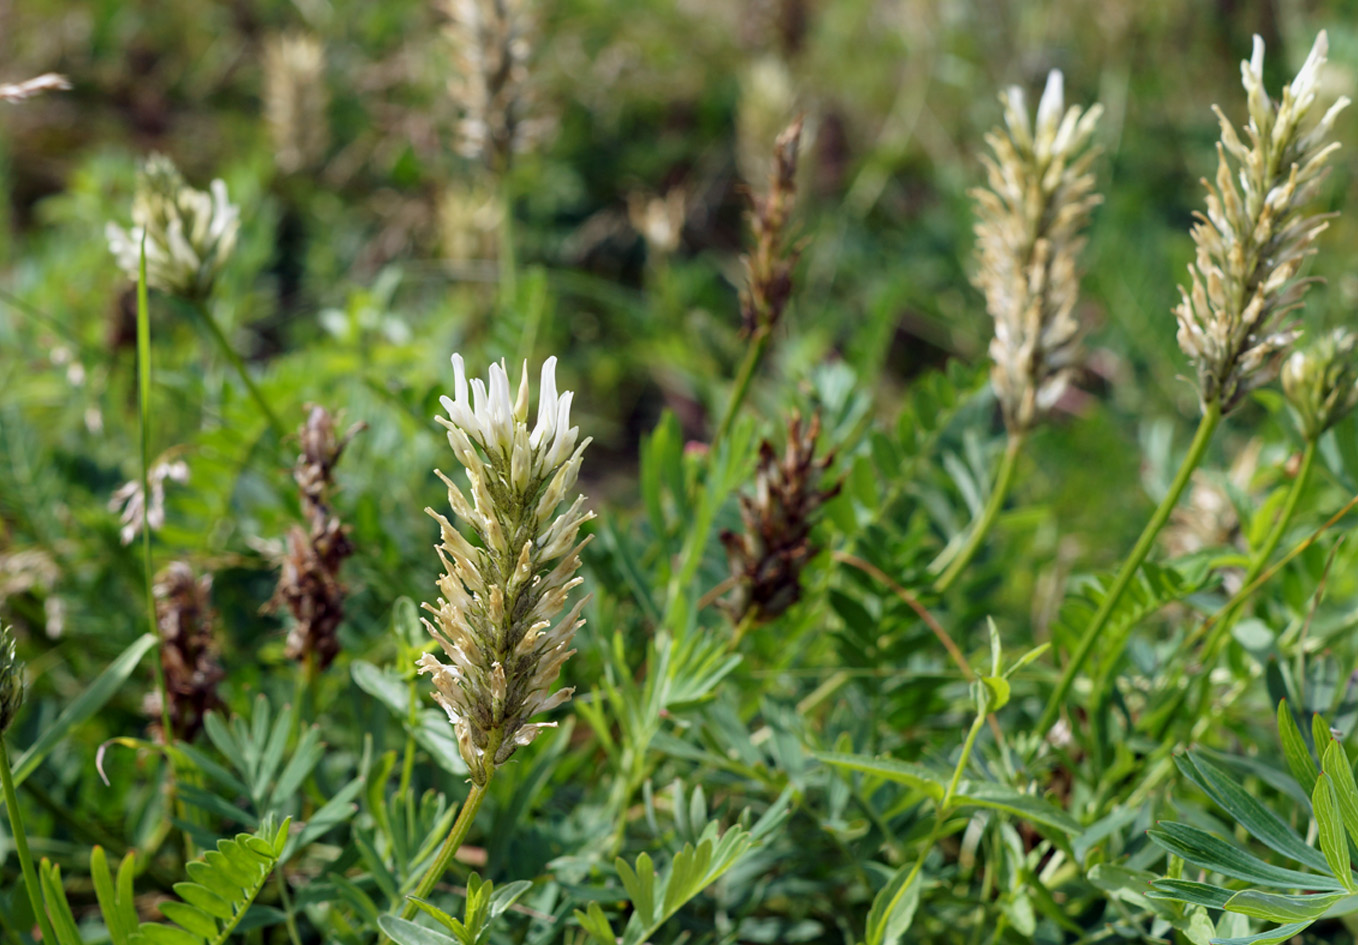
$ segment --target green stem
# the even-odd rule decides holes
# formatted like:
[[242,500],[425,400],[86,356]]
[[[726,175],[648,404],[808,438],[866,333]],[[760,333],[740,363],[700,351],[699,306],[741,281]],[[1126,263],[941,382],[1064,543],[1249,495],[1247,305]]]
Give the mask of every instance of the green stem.
[[931,850],[941,834],[950,811],[952,802],[973,749],[977,737],[986,719],[986,713],[982,712],[975,717],[966,737],[961,753],[944,796],[938,805],[936,819],[906,880],[897,891],[895,899],[887,907],[883,914],[889,915],[899,901],[913,886]]
[[206,303],[199,302],[193,306],[212,335],[220,350],[230,363],[245,386],[248,392],[278,438],[282,439],[286,431],[281,421],[252,379],[244,362],[238,353],[234,350],[221,327],[211,313]]
[[[1317,442],[1311,439],[1305,448],[1300,466],[1291,486],[1283,507],[1266,538],[1253,558],[1242,582],[1242,587],[1249,587],[1264,570],[1290,524],[1296,509],[1309,481],[1317,451]],[[1204,645],[1203,665],[1207,665],[1216,655],[1226,635],[1239,616],[1248,598],[1242,595],[1214,625]]]
[[278,864],[274,872],[280,896],[280,900],[284,907],[286,928],[291,945],[301,945],[301,941],[294,915],[294,911],[290,895],[287,890],[287,883],[283,875],[282,865]]
[[[1203,668],[1196,681],[1183,688],[1178,688],[1169,705],[1154,712],[1152,730],[1156,739],[1163,739],[1192,690],[1195,695],[1195,702],[1200,703],[1208,683],[1210,666],[1256,588],[1255,584],[1263,573],[1293,518],[1301,497],[1309,483],[1317,450],[1316,440],[1307,442],[1300,466],[1279,514],[1262,544],[1252,557],[1239,591],[1228,602],[1216,618],[1199,625],[1178,647],[1170,665],[1185,668],[1188,664],[1188,650],[1199,637],[1210,628],[1198,665]],[[1196,710],[1189,718],[1198,718]]]
[[421,880],[413,897],[408,897],[402,912],[402,918],[412,919],[418,910],[412,898],[425,899],[445,872],[468,834],[471,825],[484,798],[489,782],[485,785],[473,785],[451,829],[448,837],[433,864]]
[[1126,643],[1125,634],[1118,640],[1100,639],[1111,615],[1149,552],[1156,537],[1165,524],[1205,453],[1211,437],[1222,417],[1219,401],[1207,405],[1189,449],[1169,489],[1150,519],[1118,573],[1101,606],[1086,628],[1034,730],[1041,735],[1049,730],[1056,720],[1075,679],[1085,664],[1096,641],[1102,645],[1101,656],[1107,666],[1116,661]]
[[733,390],[720,423],[710,443],[709,452],[714,455],[717,447],[727,434],[747,394],[757,367],[769,344],[770,332],[768,326],[761,324],[755,331],[737,373]]
[[9,759],[2,734],[0,734],[0,779],[16,852],[19,860],[29,901],[40,926],[43,943],[55,943],[57,940],[44,906],[36,872],[29,849],[25,831],[18,805]]
[[160,700],[162,736],[167,746],[173,744],[174,735],[171,723],[170,705],[163,665],[164,641],[158,627],[153,587],[154,575],[151,545],[149,469],[150,465],[150,410],[151,366],[149,309],[144,238],[139,263],[139,274],[136,290],[136,313],[140,456],[143,505],[142,539],[145,603],[149,631],[157,641],[157,657],[153,662],[155,683]]
[[995,483],[985,507],[976,521],[965,544],[950,561],[934,583],[934,591],[939,594],[946,592],[959,577],[981,546],[994,521],[1003,505],[1013,481],[1018,459],[1025,437],[1023,433],[1013,433],[1009,437],[1006,449],[997,472]]

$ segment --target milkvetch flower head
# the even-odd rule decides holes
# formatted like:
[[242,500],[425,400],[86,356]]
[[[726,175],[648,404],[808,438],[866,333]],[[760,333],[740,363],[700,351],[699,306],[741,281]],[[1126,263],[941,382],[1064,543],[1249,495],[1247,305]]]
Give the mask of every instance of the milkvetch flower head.
[[513,396],[504,364],[491,364],[487,380],[467,379],[461,356],[453,355],[454,396],[440,398],[448,416],[436,418],[447,430],[449,443],[466,474],[467,492],[440,471],[454,515],[469,526],[477,542],[468,541],[445,516],[427,508],[442,530],[439,554],[444,566],[437,605],[423,605],[433,615],[424,622],[449,662],[427,652],[418,661],[419,670],[432,676],[437,698],[455,727],[460,751],[475,784],[484,785],[513,752],[556,723],[532,723],[531,717],[567,702],[572,689],[549,690],[567,658],[586,598],[557,620],[572,590],[584,580],[574,574],[580,565],[580,527],[593,516],[579,495],[559,511],[575,487],[584,450],[589,443],[569,421],[573,392],[557,392],[554,357],[542,365],[535,424],[530,427],[528,365]]
[[1339,146],[1332,138],[1334,120],[1350,100],[1341,96],[1310,129],[1301,129],[1316,100],[1321,68],[1326,61],[1328,43],[1322,30],[1300,71],[1275,104],[1263,86],[1263,41],[1256,35],[1251,59],[1241,63],[1242,83],[1247,94],[1249,120],[1245,143],[1221,110],[1216,108],[1221,130],[1215,181],[1203,181],[1207,190],[1206,213],[1199,213],[1191,234],[1198,248],[1190,272],[1190,288],[1180,288],[1181,302],[1176,308],[1179,345],[1197,366],[1202,405],[1218,402],[1226,413],[1248,392],[1272,380],[1298,333],[1285,319],[1286,314],[1299,306],[1308,283],[1295,277],[1327,223],[1326,215],[1304,213],[1326,174],[1328,159]]
[[996,325],[990,346],[992,383],[1008,429],[1019,434],[1028,431],[1057,402],[1079,365],[1081,325],[1073,315],[1079,292],[1078,257],[1086,242],[1083,232],[1093,208],[1100,202],[1091,168],[1098,151],[1091,143],[1102,109],[1097,103],[1087,109],[1065,105],[1062,72],[1052,70],[1032,122],[1020,87],[1012,87],[1001,95],[1005,124],[985,136],[994,156],[984,156],[988,186],[971,191],[976,207],[976,254],[979,265],[975,283],[985,294],[987,308]]
[[144,235],[148,285],[193,301],[208,298],[219,273],[235,247],[239,224],[239,208],[228,201],[226,187],[222,179],[212,180],[208,193],[189,186],[171,160],[157,153],[147,160],[139,174],[132,210],[133,227],[127,230],[111,222],[106,225],[106,238],[120,268],[134,281],[138,278],[142,243]]

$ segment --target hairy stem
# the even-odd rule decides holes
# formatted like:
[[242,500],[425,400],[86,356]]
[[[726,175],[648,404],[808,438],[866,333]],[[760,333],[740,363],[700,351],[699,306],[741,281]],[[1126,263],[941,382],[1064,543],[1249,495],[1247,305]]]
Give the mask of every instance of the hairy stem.
[[402,918],[412,919],[418,910],[413,898],[425,899],[445,872],[464,841],[477,812],[484,798],[489,782],[485,785],[473,785],[435,861],[422,878],[413,897],[408,897],[401,914]]
[[1004,503],[1013,481],[1018,457],[1024,441],[1024,433],[1012,433],[1009,437],[1006,449],[1000,463],[993,488],[984,509],[974,523],[966,542],[947,564],[935,582],[933,590],[941,595],[951,587],[983,544],[984,540]]
[[1167,521],[1189,481],[1193,472],[1201,462],[1211,438],[1222,417],[1220,402],[1212,401],[1206,408],[1188,452],[1166,494],[1156,509],[1118,573],[1101,606],[1086,628],[1035,728],[1039,735],[1048,731],[1056,721],[1076,677],[1084,666],[1096,642],[1101,643],[1101,656],[1108,666],[1116,661],[1126,644],[1126,632],[1111,641],[1103,632],[1118,603],[1149,552],[1156,537]]

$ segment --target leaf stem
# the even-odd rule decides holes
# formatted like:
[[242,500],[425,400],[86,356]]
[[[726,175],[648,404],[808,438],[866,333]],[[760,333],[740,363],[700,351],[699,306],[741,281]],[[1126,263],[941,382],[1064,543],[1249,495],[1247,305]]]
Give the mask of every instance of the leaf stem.
[[1012,484],[1019,454],[1026,436],[1021,433],[1011,433],[997,472],[995,482],[986,505],[977,519],[965,544],[952,558],[934,583],[934,591],[939,594],[946,592],[959,577],[981,546],[1003,505]]
[[16,850],[29,900],[40,927],[43,941],[55,943],[57,940],[44,906],[21,815],[19,811],[16,794],[3,734],[0,734],[0,781]]
[[1101,643],[1103,659],[1110,665],[1119,657],[1126,643],[1127,630],[1116,639],[1108,639],[1103,632],[1117,605],[1149,552],[1156,537],[1167,521],[1197,466],[1201,463],[1212,435],[1222,418],[1220,403],[1212,400],[1206,407],[1188,452],[1167,492],[1155,510],[1130,553],[1123,563],[1100,607],[1086,628],[1035,728],[1040,738],[1055,723],[1074,681],[1086,662],[1096,642]]
[[484,798],[489,782],[485,785],[473,785],[435,861],[422,878],[412,898],[408,896],[400,917],[410,920],[415,916],[418,908],[413,900],[427,898],[435,885],[445,872],[467,835],[477,812]]

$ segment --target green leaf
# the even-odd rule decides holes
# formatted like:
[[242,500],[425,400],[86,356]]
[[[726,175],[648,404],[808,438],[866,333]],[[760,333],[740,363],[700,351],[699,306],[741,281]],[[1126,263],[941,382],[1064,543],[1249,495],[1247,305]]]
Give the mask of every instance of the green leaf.
[[159,908],[163,916],[192,933],[206,940],[212,940],[218,933],[217,923],[209,914],[193,906],[180,902],[168,901],[160,904]]
[[1291,940],[1312,925],[1312,921],[1302,921],[1288,924],[1247,936],[1224,939],[1213,939],[1213,945],[1280,945]]
[[[95,846],[91,853],[90,869],[97,900],[113,945],[128,945],[128,940],[137,930],[138,920],[130,897],[124,899],[115,884],[108,866],[106,853],[101,846]],[[129,852],[123,864],[131,864],[135,853]],[[120,867],[119,874],[120,880],[124,870]]]
[[207,913],[225,922],[234,918],[234,914],[228,901],[222,898],[205,887],[193,882],[180,882],[173,885],[174,891],[180,898]]
[[1200,905],[1214,909],[1223,909],[1235,892],[1216,885],[1175,879],[1159,879],[1151,882],[1152,890],[1146,894],[1148,898],[1177,901]]
[[1277,723],[1285,761],[1292,776],[1302,787],[1308,796],[1313,792],[1317,773],[1316,764],[1294,719],[1285,699],[1278,702]]
[[641,922],[648,924],[656,923],[655,904],[655,884],[656,876],[650,856],[644,852],[638,856],[635,869],[628,865],[626,861],[620,857],[615,860],[615,868]]
[[1313,743],[1318,754],[1333,736],[1330,727],[1324,718],[1318,713],[1313,713],[1312,718],[1312,729]]
[[590,902],[586,911],[574,910],[573,914],[577,921],[590,937],[596,945],[617,945],[617,940],[609,923],[601,908],[597,902]]
[[1064,811],[1042,798],[1022,793],[1011,787],[995,782],[964,782],[954,797],[954,803],[962,805],[969,804],[1004,811],[1029,821],[1058,829],[1070,834],[1078,834],[1082,828],[1076,820]]
[[1010,683],[1002,676],[984,676],[980,681],[985,690],[986,696],[982,707],[983,712],[996,712],[1003,708],[1008,702],[1010,697]]
[[1350,838],[1358,845],[1358,789],[1346,751],[1337,739],[1332,739],[1322,755],[1322,766],[1334,793],[1340,815]]
[[150,945],[203,945],[204,940],[182,929],[169,925],[150,923],[143,923],[140,928],[139,933]]
[[947,773],[930,769],[922,765],[883,757],[874,758],[861,755],[833,752],[814,752],[814,757],[827,764],[858,771],[908,786],[924,793],[936,802],[943,798],[950,777]]
[[1306,873],[1269,864],[1247,852],[1199,828],[1179,823],[1163,822],[1157,827],[1147,831],[1148,837],[1162,848],[1192,864],[1230,877],[1268,887],[1286,889],[1304,888],[1342,891],[1344,887],[1339,881],[1328,875]]
[[93,682],[71,701],[50,726],[45,727],[40,736],[15,762],[12,773],[16,789],[34,771],[54,748],[68,737],[73,729],[99,712],[115,693],[121,690],[146,653],[156,646],[157,638],[148,633],[141,636],[117,657]]
[[[207,851],[202,858],[186,864],[186,871],[193,882],[175,884],[175,891],[188,903],[165,902],[160,907],[163,915],[185,928],[143,922],[138,932],[151,945],[201,945],[205,942],[221,945],[245,917],[249,907],[275,866],[290,822],[287,818],[276,829],[270,816],[255,835],[241,834],[232,839],[218,840],[218,849]],[[224,926],[218,931],[215,920],[221,920]]]
[[1276,814],[1243,788],[1238,778],[1234,778],[1199,753],[1191,752],[1174,757],[1176,764],[1182,773],[1232,816],[1253,836],[1274,851],[1313,869],[1324,871],[1330,868],[1327,860],[1304,840]]
[[910,928],[920,900],[921,885],[918,880],[919,874],[912,865],[903,865],[874,898],[867,920],[865,938],[866,945],[895,945]]
[[383,915],[378,920],[378,927],[397,945],[458,945],[456,939],[441,932],[418,925],[414,922],[393,916]]
[[191,880],[226,901],[233,902],[242,891],[241,886],[217,872],[202,861],[194,861],[186,864],[185,870]]
[[298,791],[302,783],[324,756],[325,748],[321,742],[318,728],[313,725],[305,730],[300,739],[289,762],[278,779],[270,795],[270,804],[275,809],[282,805]]
[[1322,893],[1298,895],[1287,895],[1250,890],[1242,890],[1231,897],[1225,907],[1229,911],[1271,921],[1312,921],[1324,914],[1327,909],[1343,896],[1336,893]]
[[[1352,892],[1356,890],[1353,880],[1344,828],[1329,776],[1322,774],[1317,780],[1312,799],[1312,804],[1317,826],[1318,839],[1331,873],[1343,883],[1348,891]],[[1295,916],[1277,917],[1280,918],[1300,918]]]
[[39,884],[49,917],[59,945],[83,945],[61,881],[60,869],[45,858],[40,863]]

